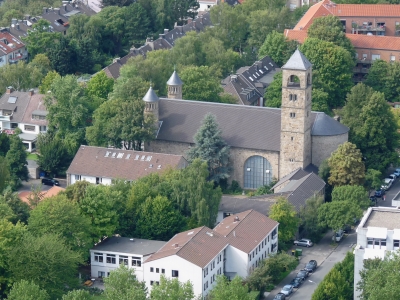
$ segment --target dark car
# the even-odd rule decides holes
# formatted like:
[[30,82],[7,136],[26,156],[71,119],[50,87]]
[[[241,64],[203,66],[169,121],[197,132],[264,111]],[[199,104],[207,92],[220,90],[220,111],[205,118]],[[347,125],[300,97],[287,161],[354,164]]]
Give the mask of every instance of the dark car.
[[46,178],[42,178],[42,180],[41,181],[43,185],[55,186],[59,186],[59,181],[58,181],[54,179]]
[[317,267],[317,262],[314,260],[310,260],[306,265],[304,269],[310,273],[314,272]]
[[300,278],[297,277],[293,279],[290,283],[290,285],[291,285],[295,288],[299,288],[300,286],[303,282],[304,281]]
[[371,196],[369,197],[370,201],[370,206],[376,206],[377,201],[377,197],[375,196]]
[[383,196],[384,194],[385,196],[385,190],[383,189],[379,189],[375,191],[375,197],[378,197],[379,198]]
[[301,270],[297,273],[296,278],[299,278],[304,281],[309,275],[309,272],[308,271],[303,269],[304,270]]
[[347,234],[351,232],[351,228],[352,229],[350,225],[344,225],[343,229],[342,229],[344,233],[348,233]]
[[282,293],[278,293],[273,299],[274,300],[282,300],[286,299],[286,295]]

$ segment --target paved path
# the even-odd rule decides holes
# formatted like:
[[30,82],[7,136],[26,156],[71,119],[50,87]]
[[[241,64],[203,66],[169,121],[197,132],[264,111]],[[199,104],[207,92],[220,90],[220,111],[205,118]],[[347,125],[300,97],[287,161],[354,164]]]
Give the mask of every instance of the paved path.
[[291,280],[296,277],[297,272],[304,267],[308,261],[313,259],[317,261],[318,267],[316,271],[308,277],[298,290],[297,290],[289,297],[286,299],[295,300],[306,300],[310,299],[315,289],[329,271],[333,268],[334,264],[343,260],[347,252],[351,250],[353,245],[356,243],[356,234],[353,229],[352,232],[348,235],[340,242],[335,246],[332,245],[332,232],[328,232],[320,242],[320,243],[310,248],[294,247],[295,248],[303,248],[303,254],[301,258],[298,267],[287,276],[268,296],[263,299],[268,300],[272,300],[277,293],[279,293],[283,286],[290,283]]
[[[40,185],[41,185],[41,179],[31,179],[28,181],[22,181],[22,187],[18,189],[18,192],[25,191],[31,191],[32,186],[36,187]],[[60,187],[66,188],[66,179],[62,179],[56,178],[59,182],[60,183]],[[46,191],[50,189],[51,187],[52,186],[42,185],[42,191]]]

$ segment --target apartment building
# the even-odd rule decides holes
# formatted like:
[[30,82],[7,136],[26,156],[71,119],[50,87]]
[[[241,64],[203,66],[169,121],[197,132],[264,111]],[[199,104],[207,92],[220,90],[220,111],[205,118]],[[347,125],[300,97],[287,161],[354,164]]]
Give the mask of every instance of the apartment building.
[[392,251],[400,250],[400,209],[396,208],[378,207],[370,207],[362,219],[356,231],[357,233],[357,244],[354,251],[355,256],[354,273],[354,299],[359,299],[360,295],[360,291],[357,290],[357,283],[361,280],[360,272],[363,268],[365,260],[377,258],[383,259],[388,254]]

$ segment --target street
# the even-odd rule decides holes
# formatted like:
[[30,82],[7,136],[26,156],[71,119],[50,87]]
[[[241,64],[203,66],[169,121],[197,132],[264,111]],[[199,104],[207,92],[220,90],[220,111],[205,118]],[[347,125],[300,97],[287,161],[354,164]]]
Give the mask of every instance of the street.
[[281,289],[284,285],[289,284],[292,279],[295,278],[298,271],[305,267],[306,263],[310,260],[314,259],[318,262],[318,266],[315,272],[311,274],[301,286],[290,296],[286,299],[295,300],[305,300],[310,299],[315,289],[329,271],[333,268],[334,264],[343,260],[347,252],[352,250],[352,247],[356,242],[357,237],[354,229],[350,234],[344,237],[344,239],[338,243],[336,249],[332,243],[332,232],[328,232],[319,243],[310,248],[294,247],[303,249],[303,254],[300,259],[300,262],[297,268],[293,271],[264,299],[268,300],[272,300],[274,297]]

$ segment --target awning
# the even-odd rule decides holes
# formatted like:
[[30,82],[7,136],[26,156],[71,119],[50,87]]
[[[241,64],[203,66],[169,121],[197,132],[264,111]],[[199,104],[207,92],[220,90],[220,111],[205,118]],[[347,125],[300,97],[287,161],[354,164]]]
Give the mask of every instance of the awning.
[[33,142],[37,140],[37,135],[35,134],[22,133],[20,135],[19,133],[19,137],[24,141],[31,142]]
[[396,240],[400,240],[400,229],[394,229],[393,239]]
[[373,238],[386,239],[387,237],[387,228],[375,227],[368,227],[366,236],[368,237],[366,238]]

